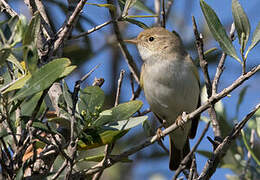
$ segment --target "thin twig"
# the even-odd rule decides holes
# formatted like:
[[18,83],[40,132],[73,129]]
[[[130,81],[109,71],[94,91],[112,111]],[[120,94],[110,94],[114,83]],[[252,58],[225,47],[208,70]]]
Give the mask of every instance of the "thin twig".
[[161,26],[165,28],[166,26],[166,20],[165,7],[165,0],[162,0],[162,8],[161,13],[162,17]]
[[80,0],[73,12],[71,16],[68,17],[68,18],[60,30],[56,33],[55,38],[54,40],[50,40],[49,44],[53,44],[53,47],[49,47],[48,51],[43,55],[42,60],[43,58],[42,62],[48,62],[52,56],[61,46],[68,37],[75,24],[75,22],[78,18],[87,0]]
[[158,27],[160,24],[160,16],[161,18],[160,13],[161,1],[159,0],[154,0],[154,5],[155,13],[157,16],[155,18],[155,23]]
[[125,72],[125,70],[121,70],[119,79],[118,80],[118,85],[117,89],[115,102],[114,106],[117,106],[119,103],[119,97],[121,92],[122,82]]
[[167,3],[166,14],[165,12],[166,19],[166,21],[170,13],[172,5],[173,5],[174,1],[175,0],[168,0]]
[[1,11],[5,11],[12,17],[18,16],[18,14],[10,7],[8,3],[5,2],[5,0],[0,0],[0,7]]
[[72,40],[77,39],[81,37],[86,36],[104,27],[108,25],[114,21],[112,20],[110,20],[106,22],[95,27],[94,27],[91,29],[85,32],[79,34],[75,36],[70,37],[69,40]]
[[188,163],[191,158],[191,157],[193,154],[197,149],[197,148],[201,142],[205,135],[208,130],[210,123],[211,122],[208,122],[205,127],[201,135],[194,146],[193,147],[191,151],[187,154],[180,164],[180,165],[177,170],[176,170],[174,175],[173,180],[176,180],[180,173],[186,168],[186,164]]
[[52,177],[51,180],[54,180],[58,178],[63,171],[67,165],[68,163],[67,159],[66,158],[62,165],[58,170]]
[[220,161],[224,156],[231,145],[231,144],[239,134],[242,129],[247,122],[255,113],[260,107],[260,102],[251,112],[247,114],[245,118],[238,124],[236,125],[232,131],[223,141],[216,149],[211,157],[206,163],[204,167],[202,172],[198,178],[200,180],[208,180],[214,173]]
[[[134,61],[126,46],[123,41],[119,28],[119,27],[116,21],[114,21],[112,22],[114,30],[117,40],[119,44],[119,46],[125,58],[129,68],[131,72],[132,72],[135,79],[138,84],[140,84],[139,78],[140,74],[140,73],[135,62]],[[112,18],[112,19],[116,19],[116,15],[114,11],[110,10],[109,9],[110,14]],[[107,0],[108,4],[113,4],[113,0]]]
[[[226,57],[227,56],[226,53],[223,52],[220,59],[216,72],[215,77],[214,75],[214,79],[212,83],[212,93],[214,96],[217,92],[218,86],[219,81],[224,69],[224,65]],[[230,32],[230,36],[231,40],[235,40],[234,39],[235,28],[234,21],[231,26]]]
[[[204,54],[203,45],[203,40],[201,36],[203,36],[200,34],[199,36],[199,34],[194,16],[192,16],[193,28],[194,33],[196,40],[196,45],[198,53],[200,64],[201,69],[202,69],[206,85],[208,98],[210,98],[212,95],[212,87],[208,71],[208,63],[205,58]],[[217,119],[216,112],[214,108],[214,104],[211,104],[211,105],[208,111],[209,113],[212,124],[215,140],[221,139],[221,133],[219,123]]]

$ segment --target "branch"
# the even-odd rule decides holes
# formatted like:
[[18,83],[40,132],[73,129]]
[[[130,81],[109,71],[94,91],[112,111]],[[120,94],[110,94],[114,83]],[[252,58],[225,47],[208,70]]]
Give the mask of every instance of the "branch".
[[92,28],[92,29],[89,30],[85,32],[79,34],[75,36],[73,36],[69,38],[70,40],[77,39],[81,37],[86,36],[104,27],[108,25],[114,21],[112,20],[110,20],[102,24]]
[[[53,46],[49,48],[46,54],[42,57],[43,61],[41,62],[48,62],[52,56],[52,55],[56,53],[57,51],[68,37],[75,24],[75,22],[78,18],[87,0],[80,0],[80,2],[78,3],[71,16],[70,15],[64,24],[59,30],[56,34],[55,39],[49,41],[49,44],[53,44]],[[53,41],[55,42],[50,42]]]
[[240,133],[240,132],[249,119],[251,118],[260,107],[260,102],[250,113],[246,115],[246,116],[240,123],[236,125],[232,131],[229,136],[227,136],[224,140],[216,149],[211,157],[206,163],[201,174],[200,175],[198,179],[201,180],[208,180],[214,173],[220,161],[224,156],[231,145],[232,142],[237,138]]
[[[198,33],[196,22],[194,16],[192,16],[193,28],[194,33],[196,40],[196,45],[198,53],[200,64],[204,77],[207,90],[207,94],[209,99],[212,95],[212,88],[210,79],[208,71],[208,63],[205,58],[204,53],[203,46],[203,42],[202,35]],[[208,111],[212,124],[215,139],[220,138],[221,138],[221,133],[219,123],[217,119],[216,112],[214,108],[214,104],[212,103]]]
[[[212,85],[212,93],[213,95],[217,93],[217,91],[219,80],[222,74],[224,69],[224,65],[227,54],[224,52],[223,52],[220,59],[216,72]],[[235,26],[234,21],[231,26],[230,33],[230,37],[232,41],[234,40]]]
[[0,0],[0,7],[1,11],[5,11],[12,17],[18,16],[18,14],[10,7],[8,3],[5,2],[5,0]]
[[[119,44],[119,46],[125,58],[129,68],[131,72],[132,72],[135,79],[138,84],[140,84],[139,78],[140,74],[139,76],[140,73],[135,62],[134,61],[126,46],[123,41],[122,36],[120,32],[119,27],[117,23],[117,21],[113,21],[113,26],[116,37]],[[114,11],[109,10],[110,14],[112,18],[112,19],[116,19],[116,15]],[[107,0],[108,4],[113,4],[113,0]]]

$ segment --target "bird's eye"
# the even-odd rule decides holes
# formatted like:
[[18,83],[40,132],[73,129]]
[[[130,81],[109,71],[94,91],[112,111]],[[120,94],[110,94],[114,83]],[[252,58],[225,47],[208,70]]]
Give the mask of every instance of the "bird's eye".
[[149,37],[149,41],[152,42],[154,39],[154,37]]

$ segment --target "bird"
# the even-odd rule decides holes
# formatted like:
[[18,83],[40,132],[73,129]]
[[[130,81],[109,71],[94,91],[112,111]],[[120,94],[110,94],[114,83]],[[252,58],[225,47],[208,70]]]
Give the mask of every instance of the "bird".
[[[193,111],[200,106],[200,83],[198,70],[189,54],[187,52],[178,33],[174,31],[171,32],[162,27],[154,27],[143,30],[135,39],[124,40],[125,42],[135,44],[143,61],[140,78],[140,84],[144,92],[145,97],[149,105],[152,112],[157,116],[160,121],[166,128],[175,123],[181,122],[181,115],[184,113],[188,113]],[[198,114],[198,116],[184,124],[179,128],[169,134],[170,147],[169,150],[169,170],[176,170],[185,156],[190,152],[189,140],[195,137],[200,117]],[[191,165],[191,159],[186,167],[188,169]]]

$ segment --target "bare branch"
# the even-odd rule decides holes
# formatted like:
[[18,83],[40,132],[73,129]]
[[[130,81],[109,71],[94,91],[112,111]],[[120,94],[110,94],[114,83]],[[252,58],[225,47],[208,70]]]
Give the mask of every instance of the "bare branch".
[[[210,98],[212,95],[212,88],[210,79],[208,71],[208,63],[205,58],[204,53],[203,46],[203,42],[202,35],[198,33],[196,22],[194,16],[192,16],[193,28],[194,33],[196,40],[196,45],[198,53],[200,64],[201,69],[202,69],[206,85],[208,98]],[[212,124],[213,129],[215,138],[216,140],[221,138],[221,133],[219,123],[217,119],[216,112],[214,108],[214,104],[211,104],[211,105],[208,111],[209,113]]]
[[198,179],[201,180],[208,180],[214,173],[220,161],[224,156],[231,145],[231,144],[239,134],[241,130],[247,122],[255,113],[260,107],[260,102],[250,113],[246,115],[246,116],[240,123],[236,125],[232,131],[229,136],[227,136],[224,140],[217,148],[214,152],[210,159],[207,161],[203,169],[203,170]]
[[[123,41],[119,28],[119,27],[116,21],[111,22],[113,23],[114,30],[117,40],[119,44],[119,46],[125,58],[129,68],[131,72],[132,72],[135,79],[138,84],[140,84],[140,80],[139,79],[140,73],[135,62],[134,61],[126,46]],[[116,15],[114,11],[109,10],[110,14],[112,18],[112,19],[116,19]],[[113,0],[108,0],[106,1],[110,4],[113,4]]]
[[119,79],[118,80],[118,85],[116,94],[115,105],[113,106],[117,106],[119,103],[119,98],[121,90],[122,82],[124,76],[125,70],[121,70]]
[[89,30],[85,32],[79,34],[75,36],[73,36],[69,38],[70,40],[77,39],[81,37],[86,36],[104,27],[108,25],[114,21],[112,20],[110,20],[102,24],[92,28],[92,29]]
[[0,0],[0,9],[1,11],[5,11],[12,17],[18,16],[18,14],[10,7],[8,3],[5,2],[5,0]]

